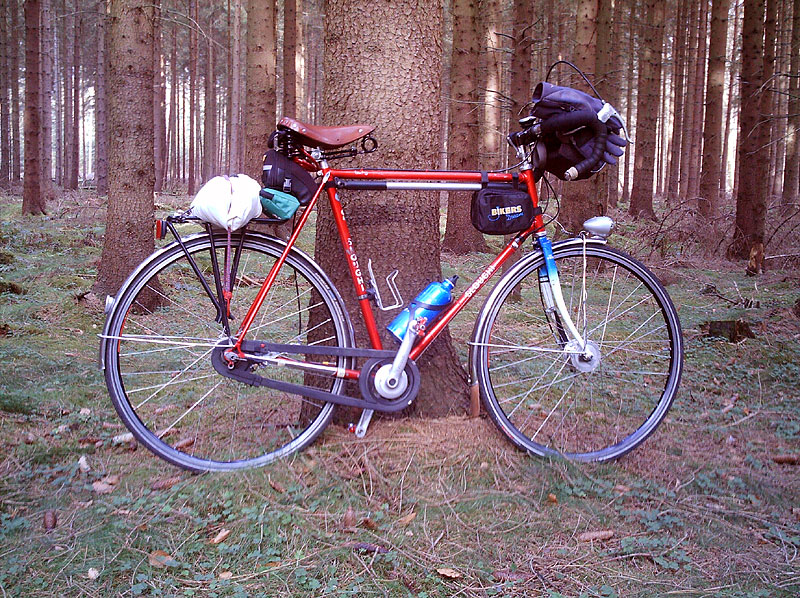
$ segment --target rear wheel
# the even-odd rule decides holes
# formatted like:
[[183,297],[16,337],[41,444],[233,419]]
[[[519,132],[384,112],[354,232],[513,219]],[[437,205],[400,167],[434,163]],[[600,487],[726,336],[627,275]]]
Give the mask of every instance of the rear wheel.
[[500,429],[520,448],[538,455],[562,456],[579,461],[603,461],[617,458],[640,444],[663,420],[677,392],[683,364],[682,336],[678,316],[667,292],[647,268],[626,254],[603,245],[588,243],[575,243],[553,248],[565,303],[578,330],[589,341],[584,351],[577,342],[569,339],[558,315],[546,315],[538,277],[545,260],[537,253],[516,265],[493,289],[481,310],[474,338],[473,365],[488,412]]
[[[214,347],[228,342],[214,306],[181,247],[174,244],[153,255],[125,284],[111,313],[104,346],[106,382],[116,410],[132,434],[153,453],[178,466],[195,471],[230,470],[260,466],[304,448],[314,440],[330,422],[334,405],[261,387],[253,387],[220,375],[210,361]],[[352,333],[341,297],[321,271],[301,251],[291,251],[251,328],[247,337],[273,343],[354,346]],[[278,241],[262,235],[246,233],[239,256],[232,255],[236,270],[231,303],[231,327],[234,333],[284,246]],[[273,365],[262,365],[255,372],[262,376],[339,393],[344,381]],[[215,289],[210,238],[205,234],[185,239],[186,248],[211,289]],[[349,368],[347,357],[293,354],[287,357]],[[225,235],[215,236],[218,264],[224,264]],[[241,237],[233,236],[234,249]]]

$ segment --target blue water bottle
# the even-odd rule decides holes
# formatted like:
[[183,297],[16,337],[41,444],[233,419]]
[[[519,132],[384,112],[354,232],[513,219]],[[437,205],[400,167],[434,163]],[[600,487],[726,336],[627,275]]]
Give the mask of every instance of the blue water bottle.
[[426,318],[426,325],[431,324],[444,310],[450,303],[452,299],[452,291],[459,276],[455,276],[442,282],[435,281],[426,286],[406,308],[396,316],[394,320],[387,326],[387,330],[401,343],[407,331],[410,314],[412,309],[414,310],[414,319]]

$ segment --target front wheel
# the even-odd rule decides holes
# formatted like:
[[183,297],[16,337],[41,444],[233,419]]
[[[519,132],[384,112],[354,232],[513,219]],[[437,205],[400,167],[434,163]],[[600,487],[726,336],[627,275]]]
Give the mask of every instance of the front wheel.
[[[214,289],[215,284],[210,237],[206,233],[184,239],[185,252],[176,242],[153,255],[122,286],[108,321],[102,347],[107,387],[119,416],[138,441],[158,456],[178,466],[195,471],[224,471],[260,466],[304,448],[318,436],[331,420],[334,405],[262,387],[254,387],[220,375],[213,366],[212,353],[217,346],[230,346],[216,310],[197,273]],[[341,297],[319,268],[299,250],[291,250],[247,335],[266,343],[305,344],[353,347],[353,334]],[[230,307],[231,327],[234,334],[271,268],[286,246],[281,241],[255,233],[234,234],[232,248],[240,247],[232,257],[234,275]],[[326,377],[294,369],[266,364],[257,366],[258,375],[339,393],[343,379]],[[300,359],[319,361],[342,368],[351,366],[350,358],[307,354]],[[216,258],[219,265],[225,264],[226,235],[215,235]]]
[[565,303],[580,334],[588,341],[584,351],[576,341],[568,339],[557,315],[548,316],[540,287],[540,270],[545,262],[540,252],[532,254],[513,267],[491,292],[480,312],[473,339],[472,366],[488,413],[501,430],[519,447],[539,456],[560,456],[579,461],[606,461],[620,457],[644,441],[663,420],[677,392],[683,364],[683,342],[678,315],[665,289],[646,267],[623,252],[592,242],[569,242],[553,248]]

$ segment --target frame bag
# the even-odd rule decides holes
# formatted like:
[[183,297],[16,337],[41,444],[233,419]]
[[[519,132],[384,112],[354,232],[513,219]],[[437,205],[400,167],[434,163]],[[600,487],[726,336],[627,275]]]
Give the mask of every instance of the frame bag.
[[268,150],[264,156],[262,176],[262,183],[263,187],[276,190],[293,196],[298,200],[300,205],[307,205],[311,200],[316,192],[318,187],[310,173],[301,166],[289,158],[274,150]]
[[503,183],[489,183],[482,189],[473,194],[470,213],[472,224],[476,229],[483,233],[493,235],[503,235],[523,231],[531,226],[536,215],[531,198],[526,190],[520,189],[516,182],[511,184]]

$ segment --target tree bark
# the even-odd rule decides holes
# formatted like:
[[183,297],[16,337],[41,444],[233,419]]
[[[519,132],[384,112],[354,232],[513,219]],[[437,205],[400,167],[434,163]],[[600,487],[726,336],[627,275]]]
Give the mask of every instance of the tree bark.
[[[72,61],[72,92],[71,96],[72,100],[71,121],[71,142],[69,147],[70,157],[67,188],[73,190],[77,190],[79,185],[80,157],[80,99],[81,95],[80,78],[80,47],[82,23],[82,16],[79,12],[74,18]],[[76,12],[79,8],[77,0],[76,0]]]
[[[439,105],[441,8],[436,0],[356,0],[329,0],[326,4],[323,121],[330,124],[361,122],[380,124],[380,138],[392,141],[383,146],[381,156],[384,163],[401,168],[434,168],[437,163],[437,140],[439,136]],[[358,192],[346,197],[346,214],[361,260],[372,259],[378,276],[395,268],[399,268],[398,285],[405,299],[413,298],[430,280],[441,280],[438,226],[439,203],[437,194],[430,192],[404,192],[400,195]],[[438,416],[453,412],[465,413],[468,403],[466,377],[453,349],[449,334],[446,329],[421,358],[422,383],[419,395],[411,407],[419,416]],[[329,207],[323,204],[318,215],[316,238],[316,258],[337,284],[352,314],[358,313],[356,300]],[[359,344],[365,344],[366,332],[355,317]],[[380,330],[394,316],[381,313],[376,314]],[[364,165],[368,158],[356,162]],[[380,87],[372,83],[381,80]]]
[[268,138],[275,125],[276,97],[275,87],[276,83],[275,34],[274,25],[275,1],[248,0],[247,13],[248,17],[247,48],[247,78],[245,124],[245,143],[244,172],[260,181],[262,166],[262,157],[268,146]]
[[16,2],[10,2],[10,47],[9,70],[12,75],[11,82],[11,106],[10,110],[11,122],[11,180],[17,182],[20,178],[21,170],[20,117],[19,86],[19,38],[18,34],[19,14]]
[[283,115],[295,117],[297,113],[297,71],[296,67],[297,51],[297,0],[284,0],[284,18],[283,73],[284,88],[283,101]]
[[217,115],[214,42],[210,35],[212,27],[209,27],[209,36],[206,46],[206,74],[204,84],[205,88],[204,115],[204,153],[202,177],[202,182],[206,182],[217,173],[217,129],[216,121]]
[[[453,41],[450,84],[451,88],[449,140],[449,168],[453,170],[474,170],[479,168],[477,150],[479,142],[478,136],[481,112],[477,81],[477,59],[480,49],[477,25],[477,3],[473,0],[454,0],[453,5]],[[487,251],[487,246],[482,234],[472,226],[469,212],[470,192],[449,192],[448,197],[446,227],[442,248],[457,254],[463,254],[475,251]]]
[[704,118],[705,78],[705,70],[708,42],[708,0],[703,0],[699,5],[697,40],[697,54],[694,63],[695,71],[691,82],[694,87],[692,108],[693,112],[691,138],[692,142],[689,146],[690,155],[688,177],[688,197],[699,198],[700,169],[701,165]]
[[700,215],[713,221],[718,211],[720,170],[722,155],[722,117],[725,74],[725,66],[729,0],[712,0],[711,31],[709,46],[709,64],[707,77],[706,108],[705,125],[703,129],[703,156],[700,187]]
[[197,156],[196,139],[196,128],[198,105],[197,76],[198,64],[198,39],[197,26],[198,0],[191,0],[190,9],[193,21],[189,29],[189,113],[188,140],[187,193],[192,197],[196,192],[196,160]]
[[789,81],[789,90],[788,111],[789,115],[786,139],[786,148],[783,185],[781,201],[783,215],[789,214],[800,202],[800,170],[797,166],[800,162],[800,77],[796,76],[800,71],[800,0],[793,0],[792,29],[790,47],[790,73],[795,74]]
[[766,206],[766,191],[763,168],[768,153],[763,144],[763,130],[767,128],[761,121],[759,105],[764,79],[764,30],[765,0],[744,0],[744,19],[742,27],[741,104],[739,120],[740,128],[738,150],[739,183],[736,204],[736,220],[733,240],[727,252],[728,257],[734,259],[749,259],[751,249],[759,245],[763,248]]
[[70,188],[70,180],[72,154],[71,149],[73,144],[72,113],[73,105],[72,94],[74,89],[72,80],[73,72],[73,63],[72,52],[75,44],[71,42],[70,33],[74,34],[75,17],[67,0],[61,0],[63,17],[60,38],[61,42],[59,56],[61,61],[62,81],[62,93],[63,101],[60,121],[62,129],[62,144],[60,151],[62,158],[61,176],[58,184],[66,189]]
[[232,0],[232,31],[231,46],[229,50],[231,57],[231,67],[229,73],[229,89],[228,136],[229,140],[227,170],[231,173],[238,173],[240,168],[240,162],[238,150],[239,140],[240,96],[241,64],[240,48],[241,44],[240,21],[240,0]]
[[154,63],[153,67],[154,77],[154,100],[153,107],[154,129],[154,150],[155,180],[154,189],[157,193],[162,191],[166,168],[166,115],[164,73],[164,62],[162,52],[162,17],[161,0],[155,0],[153,4],[155,13],[154,26]]
[[45,214],[45,198],[41,191],[41,143],[40,130],[41,126],[40,73],[40,4],[38,0],[27,0],[24,6],[26,36],[25,41],[25,74],[25,171],[23,193],[22,213],[26,215]]
[[[571,233],[577,233],[581,231],[583,222],[589,218],[605,212],[605,207],[596,194],[596,182],[590,179],[568,183],[564,188],[561,204],[560,223]],[[578,0],[574,36],[575,44],[573,55],[575,65],[579,68],[592,80],[596,74],[598,0]]]
[[114,90],[109,99],[109,129],[110,171],[114,173],[109,182],[109,199],[106,223],[106,232],[94,291],[101,295],[115,293],[130,271],[154,250],[153,220],[154,216],[153,192],[155,179],[153,151],[154,147],[153,96],[154,9],[152,4],[143,4],[137,0],[111,0],[111,28],[109,52],[109,87]]
[[52,140],[52,112],[54,57],[53,22],[50,0],[40,0],[41,14],[41,34],[40,41],[42,65],[41,70],[41,151],[41,191],[47,201],[53,199],[52,178],[52,157],[53,153]]
[[670,200],[674,199],[678,196],[680,191],[682,135],[685,128],[683,124],[684,100],[686,81],[686,41],[687,33],[688,5],[691,0],[678,0],[678,11],[676,19],[676,29],[673,65],[673,87],[674,91],[673,108],[673,123],[670,147],[670,153],[667,196]]
[[10,89],[12,85],[16,85],[16,73],[12,76],[9,66],[11,49],[7,18],[7,0],[0,0],[0,75],[2,79],[0,86],[0,188],[5,188],[9,186],[11,173],[11,146],[10,117]]
[[660,0],[646,0],[644,5],[645,21],[642,33],[642,41],[639,65],[637,111],[637,147],[634,166],[633,185],[631,196],[630,213],[636,217],[654,218],[653,202],[654,163],[656,144],[656,128],[658,115],[659,95],[661,72],[664,5]]
[[107,58],[106,38],[107,34],[107,11],[106,0],[101,0],[97,5],[98,34],[97,39],[95,94],[95,135],[96,157],[95,170],[97,193],[102,196],[108,193],[108,153],[107,120],[106,66]]
[[[734,92],[736,81],[738,61],[732,61],[729,67],[728,80],[728,93],[725,109],[722,160],[720,178],[720,190],[724,197],[727,197],[728,162],[731,127],[731,123],[734,105],[737,104],[737,96]],[[740,3],[736,2],[733,7],[733,16],[734,20],[732,36],[731,55],[735,55],[738,51],[738,45],[737,40],[739,36],[740,10]]]

